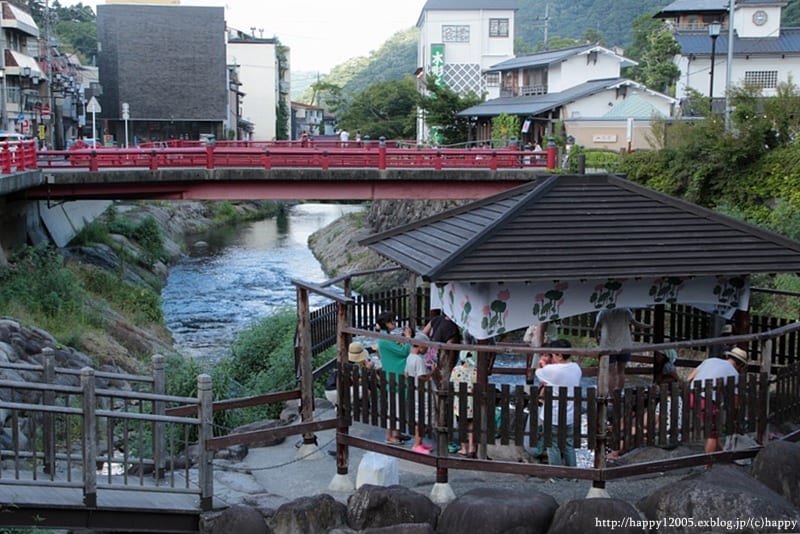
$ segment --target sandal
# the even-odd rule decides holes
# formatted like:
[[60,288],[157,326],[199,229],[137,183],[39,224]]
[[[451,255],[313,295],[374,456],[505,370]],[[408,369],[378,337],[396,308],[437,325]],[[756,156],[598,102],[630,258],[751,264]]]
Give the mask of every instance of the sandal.
[[397,445],[402,445],[404,442],[402,440],[396,439],[388,439],[384,441],[386,444]]

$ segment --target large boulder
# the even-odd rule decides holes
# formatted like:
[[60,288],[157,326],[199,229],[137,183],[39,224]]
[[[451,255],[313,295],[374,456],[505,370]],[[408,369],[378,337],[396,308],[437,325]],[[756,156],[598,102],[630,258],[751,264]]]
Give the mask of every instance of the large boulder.
[[264,518],[258,510],[247,506],[235,505],[226,509],[214,519],[210,517],[201,521],[206,524],[210,523],[210,528],[206,527],[203,530],[209,534],[272,534],[270,528],[268,527]]
[[752,473],[753,477],[775,492],[781,495],[796,506],[800,506],[800,444],[779,440],[770,442],[758,453],[753,462]]
[[428,523],[435,529],[441,509],[425,496],[402,486],[396,485],[387,487],[365,484],[348,498],[347,509],[347,519],[350,527],[359,530],[411,523]]
[[631,504],[624,500],[609,498],[591,498],[593,499],[574,500],[561,505],[556,511],[547,534],[572,534],[578,532],[597,532],[613,530],[615,534],[639,534],[647,529],[643,527],[643,519],[639,511]]
[[547,532],[559,504],[552,496],[536,491],[518,491],[496,488],[476,488],[457,498],[449,504],[441,515],[437,532],[441,534],[461,534],[467,532],[479,532],[483,534],[519,533],[534,534]]
[[345,526],[347,514],[345,505],[335,500],[331,495],[320,494],[310,497],[303,497],[287,503],[279,507],[275,513],[269,520],[269,524],[275,534],[294,534],[298,533],[311,534],[325,534],[331,530]]
[[755,525],[740,525],[741,518],[768,518],[772,521],[800,521],[800,510],[784,498],[737,467],[733,466],[716,465],[710,470],[689,476],[679,481],[663,487],[639,501],[638,506],[650,520],[681,519],[673,523],[659,526],[658,533],[689,533],[713,531],[720,529],[700,521],[712,520],[737,526],[736,532],[763,532],[771,529],[760,529]]
[[[234,428],[229,434],[239,434],[243,433],[274,429],[275,428],[285,426],[283,422],[279,420],[261,420]],[[257,448],[275,446],[284,442],[286,438],[284,437],[278,437],[266,438],[262,438],[247,442],[248,447],[253,448]]]

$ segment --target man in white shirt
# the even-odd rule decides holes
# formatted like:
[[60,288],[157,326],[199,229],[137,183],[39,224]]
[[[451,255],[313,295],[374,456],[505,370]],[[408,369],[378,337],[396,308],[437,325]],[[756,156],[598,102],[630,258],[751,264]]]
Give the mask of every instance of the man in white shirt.
[[[738,346],[724,352],[725,358],[709,358],[704,361],[688,375],[687,380],[693,387],[697,383],[701,385],[705,382],[710,380],[725,379],[732,376],[738,385],[739,376],[747,367],[749,358],[747,352]],[[720,451],[718,431],[712,426],[710,437],[706,440],[705,453]],[[701,413],[701,420],[705,420],[704,412],[709,402],[706,398],[702,398],[705,393],[701,393],[700,405]],[[716,400],[713,396],[710,402],[713,416],[717,411]],[[690,408],[692,408],[696,399],[690,396]]]
[[[574,394],[575,388],[579,388],[582,375],[582,370],[577,363],[570,361],[570,355],[554,351],[560,348],[571,348],[570,342],[565,339],[557,339],[545,345],[553,350],[551,356],[551,362],[536,370],[536,375],[541,385],[553,387],[554,401],[561,387],[568,387],[567,393],[571,398]],[[553,445],[547,449],[548,465],[577,466],[573,437],[574,431],[574,402],[570,399],[566,404],[566,425],[564,429],[559,428],[559,406],[557,401],[554,402],[552,413],[553,434]],[[565,446],[563,452],[558,443],[558,433],[562,430],[566,433]]]

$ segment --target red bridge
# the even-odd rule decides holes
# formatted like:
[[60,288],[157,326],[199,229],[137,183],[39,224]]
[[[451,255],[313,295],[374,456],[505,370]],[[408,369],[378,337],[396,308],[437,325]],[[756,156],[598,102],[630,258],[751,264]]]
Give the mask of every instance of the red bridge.
[[144,145],[134,148],[87,147],[64,151],[36,151],[35,141],[0,144],[0,170],[5,174],[41,170],[41,178],[6,192],[25,199],[119,199],[123,198],[228,200],[243,199],[367,200],[372,199],[454,199],[481,198],[529,181],[535,171],[555,168],[556,148],[537,152],[512,149],[453,149],[419,148],[396,142],[349,143],[345,146],[333,141],[310,143],[297,141],[277,142],[225,141],[206,146],[199,142],[181,141]]

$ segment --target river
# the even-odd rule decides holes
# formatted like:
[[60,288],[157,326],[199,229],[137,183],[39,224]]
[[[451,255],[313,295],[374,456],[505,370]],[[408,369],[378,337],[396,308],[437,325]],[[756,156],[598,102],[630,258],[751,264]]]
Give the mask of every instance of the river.
[[192,237],[189,243],[200,243],[190,247],[189,252],[171,267],[165,287],[162,291],[162,305],[167,327],[173,335],[175,347],[185,355],[203,360],[218,360],[229,355],[231,343],[238,333],[249,325],[285,307],[295,308],[296,290],[290,280],[323,281],[327,278],[306,244],[309,236],[345,214],[365,209],[358,205],[326,204],[301,204],[291,208],[285,216],[225,228]]

